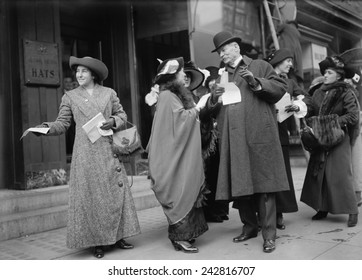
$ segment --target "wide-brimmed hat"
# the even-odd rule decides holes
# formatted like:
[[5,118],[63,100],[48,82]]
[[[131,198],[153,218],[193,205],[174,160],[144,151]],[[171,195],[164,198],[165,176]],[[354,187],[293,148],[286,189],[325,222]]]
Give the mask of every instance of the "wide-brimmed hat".
[[198,88],[203,82],[205,77],[203,73],[199,70],[197,68],[194,62],[190,61],[186,63],[185,62],[184,71],[185,73],[189,75],[191,80],[190,84],[188,88],[192,91]]
[[288,58],[293,58],[293,56],[292,52],[287,49],[283,48],[273,52],[268,56],[264,59],[268,62],[274,67],[276,66],[283,61]]
[[82,58],[78,58],[73,56],[70,56],[69,64],[71,69],[75,70],[75,67],[79,65],[85,66],[95,73],[98,77],[100,81],[101,81],[105,80],[108,76],[108,69],[105,64],[101,61],[97,59],[87,56]]
[[218,33],[213,37],[213,41],[215,48],[212,52],[216,52],[218,49],[227,44],[233,42],[237,42],[241,49],[241,43],[242,41],[240,37],[233,36],[230,32],[226,31],[222,31]]
[[170,75],[175,74],[181,70],[184,66],[184,61],[183,57],[179,57],[175,58],[171,58],[161,61],[160,65],[157,68],[157,73],[154,81],[156,84],[161,83],[163,83],[163,79],[166,75]]
[[355,74],[355,69],[347,66],[341,57],[337,56],[329,56],[319,63],[320,72],[323,76],[325,71],[325,70],[329,68],[336,70],[338,73],[342,74],[343,77],[348,79],[352,78]]

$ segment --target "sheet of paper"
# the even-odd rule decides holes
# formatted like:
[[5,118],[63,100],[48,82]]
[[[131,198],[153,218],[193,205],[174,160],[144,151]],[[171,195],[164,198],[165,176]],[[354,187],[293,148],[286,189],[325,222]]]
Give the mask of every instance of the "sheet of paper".
[[31,128],[30,128],[26,130],[25,130],[20,139],[20,140],[24,137],[30,132],[35,132],[43,134],[47,134],[50,128],[49,127],[45,127],[39,128],[33,127]]
[[293,112],[289,112],[289,113],[285,111],[285,107],[292,104],[291,98],[289,93],[285,93],[283,97],[275,104],[276,109],[278,110],[277,117],[278,122],[281,123],[292,115],[293,115]]
[[100,133],[98,128],[100,124],[106,121],[102,113],[98,113],[98,114],[85,124],[82,127],[85,132],[92,143],[93,143],[99,139],[102,135]]
[[225,88],[225,92],[223,93],[222,98],[223,105],[227,105],[236,103],[241,102],[241,94],[239,88],[233,83],[223,83],[225,84],[220,84],[217,86],[223,87]]

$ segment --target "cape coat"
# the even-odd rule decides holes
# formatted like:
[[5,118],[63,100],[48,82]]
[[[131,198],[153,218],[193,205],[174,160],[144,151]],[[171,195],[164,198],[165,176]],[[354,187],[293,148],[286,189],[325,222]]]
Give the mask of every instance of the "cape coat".
[[59,135],[66,132],[73,118],[76,124],[76,132],[71,165],[69,188],[69,201],[67,235],[67,247],[72,248],[82,248],[103,245],[111,245],[120,239],[139,234],[140,230],[135,207],[124,166],[112,152],[111,145],[112,141],[110,137],[100,137],[93,145],[81,127],[101,111],[106,119],[113,117],[115,121],[115,129],[120,129],[127,117],[114,90],[97,84],[91,97],[83,87],[79,87],[64,94],[56,121],[46,123],[50,128],[48,135]]
[[149,164],[149,172],[153,183],[152,188],[170,224],[175,224],[185,218],[194,206],[198,198],[204,183],[204,174],[202,157],[200,125],[196,108],[185,109],[179,97],[175,94],[168,90],[160,91],[153,123],[151,134],[148,146]]
[[204,110],[213,110],[216,115],[219,133],[220,153],[220,161],[217,187],[216,200],[231,200],[243,196],[259,193],[268,193],[289,190],[289,188],[278,131],[275,108],[274,103],[281,99],[287,89],[287,83],[277,75],[270,64],[262,60],[253,60],[243,55],[243,61],[248,69],[260,83],[262,90],[253,92],[245,80],[237,74],[240,64],[235,69],[235,73],[229,73],[229,82],[234,82],[240,90],[242,100],[238,103],[223,106],[217,105],[213,107],[209,99]]

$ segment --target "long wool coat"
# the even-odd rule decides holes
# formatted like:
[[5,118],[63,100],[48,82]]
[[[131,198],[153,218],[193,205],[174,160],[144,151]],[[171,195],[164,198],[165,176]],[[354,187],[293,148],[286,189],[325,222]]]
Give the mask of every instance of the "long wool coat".
[[281,99],[287,89],[287,83],[277,75],[270,64],[262,60],[253,60],[243,55],[243,60],[248,69],[261,84],[262,90],[258,92],[253,92],[247,83],[237,72],[240,65],[237,66],[234,73],[229,73],[229,82],[234,82],[241,92],[242,101],[238,103],[222,106],[218,110],[217,106],[213,107],[209,100],[205,109],[215,111],[218,125],[220,146],[220,160],[216,198],[218,200],[231,200],[243,196],[258,193],[268,193],[289,190],[288,182],[278,132],[274,103]]
[[113,155],[111,147],[111,137],[102,137],[92,144],[81,127],[101,111],[106,119],[112,116],[115,120],[115,129],[121,128],[127,118],[116,94],[112,89],[97,85],[94,89],[93,96],[89,95],[84,88],[80,87],[68,92],[63,95],[58,116],[55,122],[46,123],[50,128],[48,135],[59,135],[65,132],[70,125],[73,117],[76,124],[76,132],[71,165],[69,188],[69,202],[67,236],[67,247],[72,248],[82,248],[94,246],[113,244],[120,239],[132,236],[140,233],[139,225],[136,212],[127,177],[123,163],[119,161],[117,155]]
[[[301,201],[305,203],[317,211],[326,211],[335,214],[354,214],[358,213],[353,181],[351,150],[351,137],[354,133],[355,126],[358,122],[359,116],[359,112],[356,98],[353,94],[352,89],[347,87],[341,93],[338,101],[329,114],[336,114],[339,116],[338,120],[340,124],[345,130],[345,136],[342,142],[327,152],[322,150],[313,152],[310,158],[305,178],[301,195]],[[308,106],[308,116],[317,115],[321,107],[325,102],[326,92],[322,87],[317,89],[312,98],[312,106]],[[332,94],[333,88],[328,94]]]
[[[283,154],[290,190],[276,193],[276,204],[278,213],[289,213],[298,211],[298,208],[293,181],[291,168],[290,164],[289,147],[289,143],[288,122],[295,116],[293,115],[281,123],[278,122],[279,137],[281,142]],[[304,92],[297,84],[294,80],[290,79],[286,79],[288,86],[287,92],[292,96],[290,97],[296,97],[302,95],[304,96]]]

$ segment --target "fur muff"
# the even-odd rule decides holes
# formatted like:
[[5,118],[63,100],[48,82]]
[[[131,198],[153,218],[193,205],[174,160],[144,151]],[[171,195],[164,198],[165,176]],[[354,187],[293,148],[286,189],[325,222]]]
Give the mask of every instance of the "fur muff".
[[319,116],[314,116],[308,119],[309,126],[311,126],[313,130],[314,135],[318,141],[321,146],[325,149],[329,149],[338,144],[343,140],[345,132],[342,130],[338,121],[338,115],[334,114],[329,115]]

